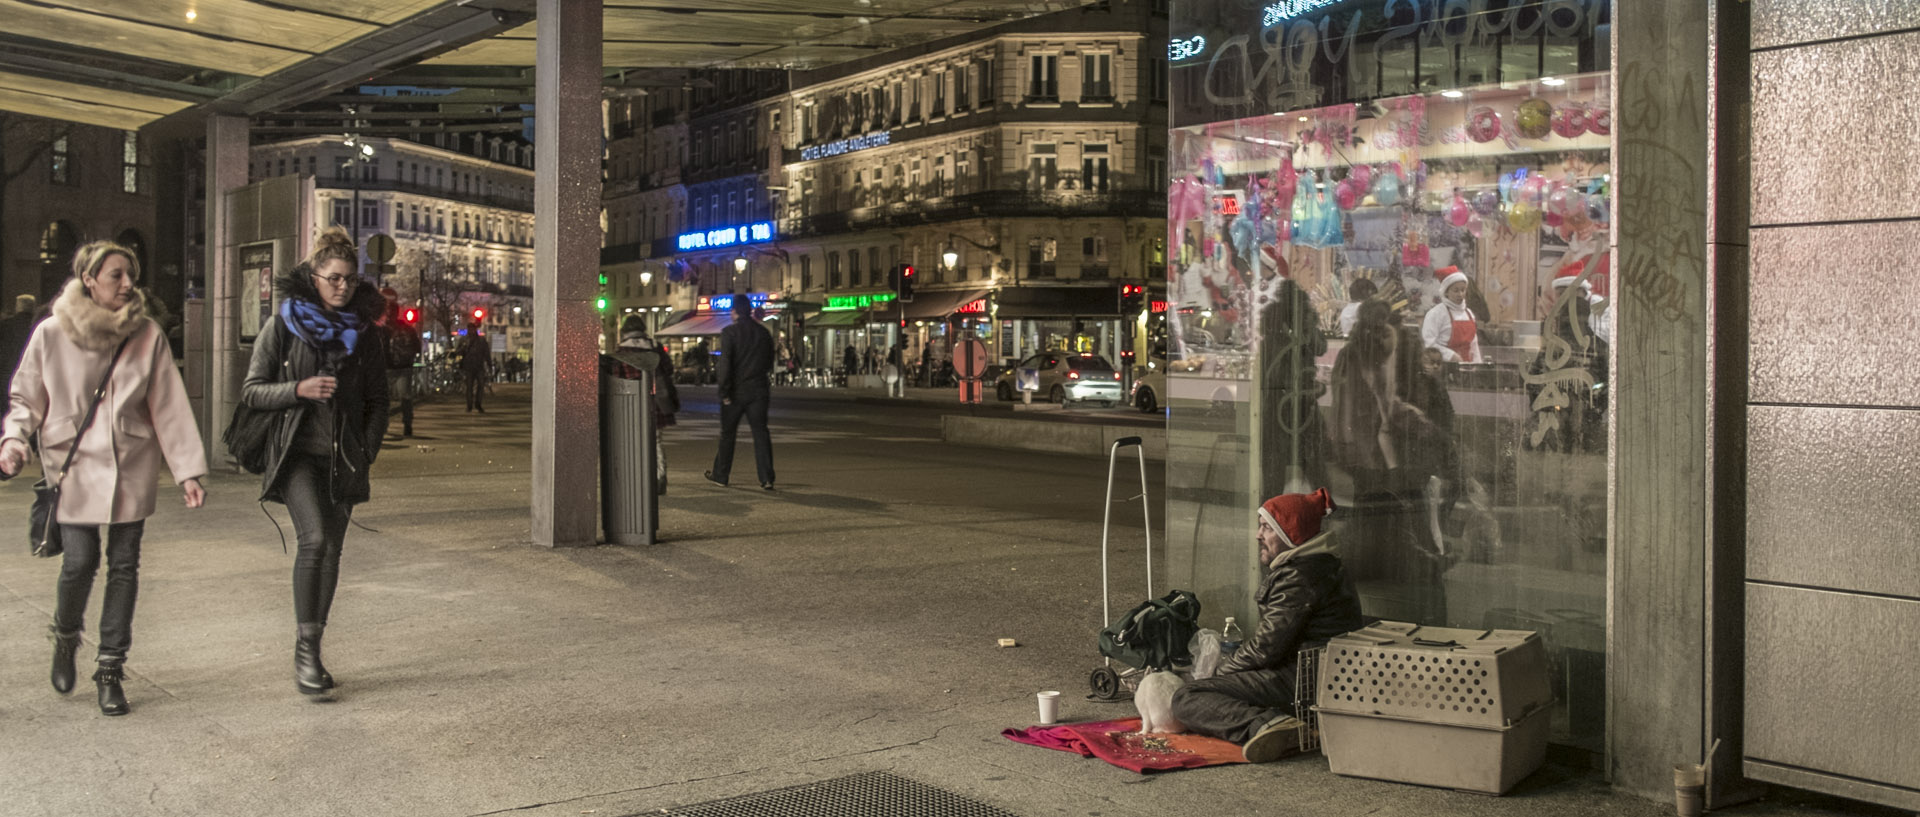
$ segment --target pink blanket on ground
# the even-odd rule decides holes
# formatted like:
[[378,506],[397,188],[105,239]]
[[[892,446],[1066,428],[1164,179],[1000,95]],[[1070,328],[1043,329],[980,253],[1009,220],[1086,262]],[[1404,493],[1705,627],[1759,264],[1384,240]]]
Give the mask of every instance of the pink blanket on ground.
[[1224,740],[1192,734],[1157,734],[1143,735],[1138,732],[1141,722],[1138,717],[1106,721],[1063,724],[1003,730],[1002,735],[1016,742],[1075,753],[1085,757],[1096,757],[1112,765],[1140,773],[1193,768],[1245,762],[1241,747]]

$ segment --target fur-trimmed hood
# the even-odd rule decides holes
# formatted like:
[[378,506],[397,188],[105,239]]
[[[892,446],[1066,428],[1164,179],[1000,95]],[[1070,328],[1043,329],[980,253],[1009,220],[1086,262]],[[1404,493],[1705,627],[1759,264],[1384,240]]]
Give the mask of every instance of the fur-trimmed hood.
[[97,304],[89,295],[83,282],[77,277],[69,280],[52,306],[52,313],[60,328],[73,343],[83,349],[96,352],[110,351],[143,326],[148,317],[144,295],[139,288],[133,289],[126,304],[118,310],[108,310]]
[[[324,303],[312,281],[313,270],[310,264],[304,262],[274,277],[273,286],[277,296],[295,298],[319,305]],[[387,307],[387,302],[373,283],[361,277],[345,309],[358,315],[366,326],[370,327],[381,322]]]

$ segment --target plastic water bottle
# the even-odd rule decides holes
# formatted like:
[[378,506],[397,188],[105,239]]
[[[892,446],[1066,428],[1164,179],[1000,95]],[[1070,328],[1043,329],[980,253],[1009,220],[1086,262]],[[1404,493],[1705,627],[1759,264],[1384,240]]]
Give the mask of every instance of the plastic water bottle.
[[1223,661],[1232,656],[1239,646],[1244,637],[1234,618],[1230,616],[1225,618],[1221,634],[1221,657]]

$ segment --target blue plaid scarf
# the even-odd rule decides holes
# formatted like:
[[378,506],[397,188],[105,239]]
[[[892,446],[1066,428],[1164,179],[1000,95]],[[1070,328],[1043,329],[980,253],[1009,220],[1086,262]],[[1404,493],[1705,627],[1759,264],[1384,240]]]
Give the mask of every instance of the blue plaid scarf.
[[351,354],[355,349],[362,330],[362,320],[358,314],[348,311],[330,311],[303,298],[289,297],[282,302],[279,314],[283,323],[295,336],[321,352],[331,352],[343,356]]

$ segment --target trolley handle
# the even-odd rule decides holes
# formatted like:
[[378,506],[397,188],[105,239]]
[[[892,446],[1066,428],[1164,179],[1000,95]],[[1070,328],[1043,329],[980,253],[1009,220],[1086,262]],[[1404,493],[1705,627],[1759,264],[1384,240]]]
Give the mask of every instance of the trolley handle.
[[1139,436],[1129,436],[1116,439],[1113,444],[1114,448],[1118,448],[1130,446],[1138,446],[1143,445],[1143,438]]

